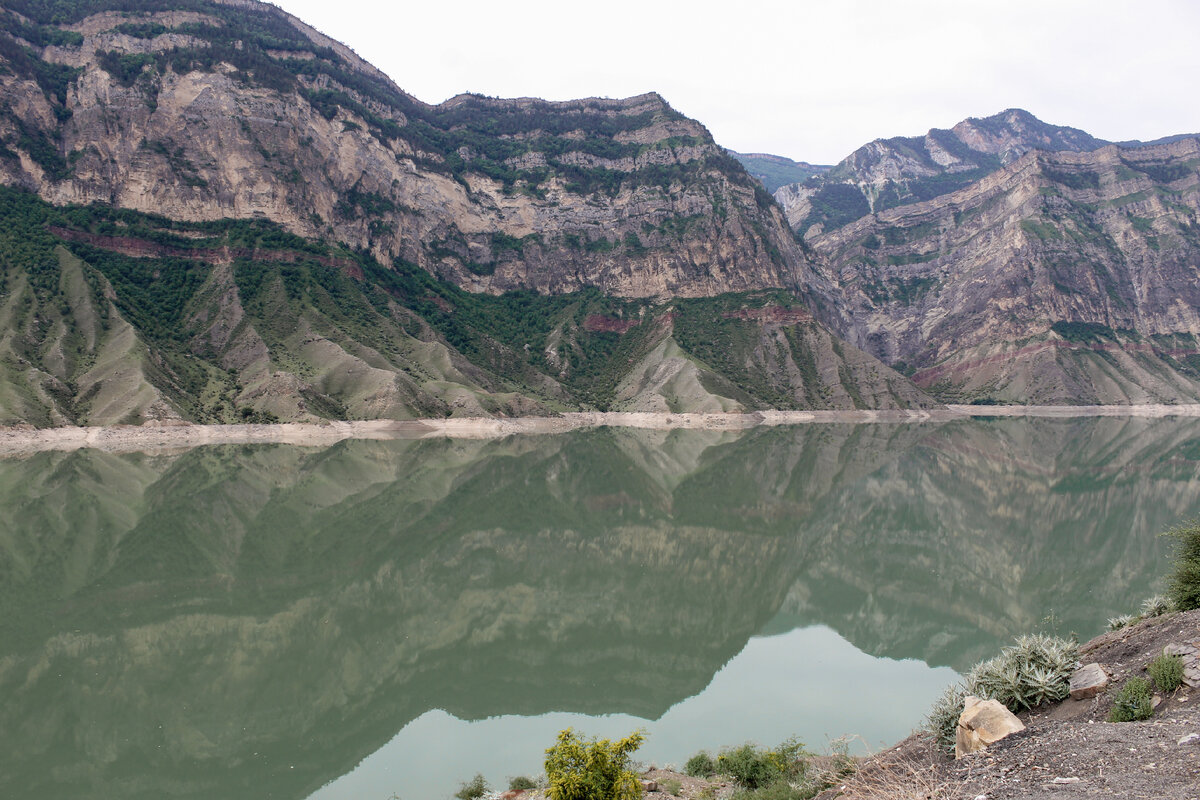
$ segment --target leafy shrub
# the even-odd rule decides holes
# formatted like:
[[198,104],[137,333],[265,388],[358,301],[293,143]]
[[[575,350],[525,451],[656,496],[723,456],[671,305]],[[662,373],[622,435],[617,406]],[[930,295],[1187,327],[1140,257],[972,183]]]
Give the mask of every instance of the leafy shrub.
[[637,732],[615,742],[605,739],[584,740],[576,735],[571,728],[559,732],[556,744],[546,751],[545,769],[549,785],[548,796],[553,800],[639,800],[642,791],[636,775],[629,765],[629,756],[638,749],[644,740],[644,734]]
[[965,696],[970,695],[999,701],[1014,712],[1065,699],[1069,692],[1069,680],[1078,657],[1078,645],[1073,642],[1040,634],[1017,637],[1014,645],[1004,648],[999,656],[976,665],[961,683],[948,687],[932,708],[926,720],[926,730],[945,751],[953,751],[958,719],[962,712]]
[[785,779],[778,779],[765,786],[755,789],[742,789],[736,792],[731,796],[731,800],[805,800],[815,795],[808,786],[796,786]]
[[675,796],[679,795],[682,788],[682,783],[676,779],[666,779],[668,780],[659,781],[659,790]]
[[1200,608],[1200,519],[1195,519],[1168,530],[1163,534],[1176,540],[1174,570],[1169,579],[1168,596],[1178,610],[1188,610]]
[[684,771],[688,776],[703,778],[708,777],[716,772],[716,764],[710,755],[706,751],[701,751],[689,758],[685,765]]
[[748,743],[738,748],[725,751],[718,756],[716,765],[717,771],[729,775],[745,788],[756,789],[802,775],[807,765],[807,753],[800,742],[790,738],[772,750],[762,750]]
[[487,783],[481,774],[476,774],[473,779],[463,784],[454,796],[460,800],[477,800],[487,793],[489,788]]
[[1114,703],[1108,718],[1108,722],[1124,722],[1149,719],[1153,715],[1153,711],[1150,682],[1142,678],[1135,677],[1128,680],[1114,698]]
[[1160,595],[1155,595],[1143,601],[1140,611],[1140,615],[1143,619],[1147,618],[1160,616],[1174,611],[1174,605],[1170,598]]
[[1113,631],[1121,629],[1135,624],[1140,621],[1139,617],[1132,615],[1123,615],[1108,619],[1108,630]]
[[526,776],[518,776],[510,779],[508,787],[509,791],[522,791],[534,789],[537,785],[535,781]]
[[1168,655],[1164,653],[1158,657],[1147,666],[1147,670],[1154,684],[1161,692],[1172,692],[1182,683],[1184,672],[1184,666],[1182,658],[1177,655]]

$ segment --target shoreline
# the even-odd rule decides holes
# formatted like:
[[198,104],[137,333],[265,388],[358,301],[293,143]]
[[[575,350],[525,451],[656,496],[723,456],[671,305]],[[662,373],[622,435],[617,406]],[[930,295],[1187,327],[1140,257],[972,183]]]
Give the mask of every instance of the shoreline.
[[520,434],[550,434],[595,427],[624,427],[659,430],[684,429],[735,431],[764,426],[853,423],[897,424],[950,421],[975,417],[1009,418],[1014,417],[1064,418],[1083,417],[1200,417],[1200,404],[1180,405],[1145,404],[1115,406],[994,406],[950,405],[935,409],[901,410],[856,410],[768,411],[741,413],[584,412],[567,412],[555,417],[459,418],[403,420],[326,421],[321,423],[203,424],[176,422],[88,427],[34,428],[30,426],[0,427],[0,456],[91,448],[109,451],[155,450],[225,444],[283,444],[326,446],[348,439],[395,440],[434,438],[485,439]]

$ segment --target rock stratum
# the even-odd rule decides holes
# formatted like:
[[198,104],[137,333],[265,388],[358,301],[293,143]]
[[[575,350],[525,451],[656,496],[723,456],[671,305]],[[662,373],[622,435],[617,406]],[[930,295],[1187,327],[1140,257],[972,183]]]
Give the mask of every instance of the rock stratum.
[[830,334],[798,297],[830,293],[769,194],[698,123],[677,113],[659,95],[560,102],[461,95],[434,107],[414,99],[347,49],[272,6],[250,2],[175,0],[85,2],[62,7],[18,0],[0,16],[0,175],[4,224],[0,357],[0,423],[97,424],[176,419],[215,422],[542,413],[581,407],[645,410],[737,410],[769,407],[837,408],[926,406],[936,402],[889,368]]

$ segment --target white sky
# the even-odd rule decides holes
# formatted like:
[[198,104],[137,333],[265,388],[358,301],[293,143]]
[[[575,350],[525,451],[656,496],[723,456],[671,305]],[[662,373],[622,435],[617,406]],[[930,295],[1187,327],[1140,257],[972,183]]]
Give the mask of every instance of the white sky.
[[538,0],[452,0],[390,3],[361,0],[273,0],[278,5],[358,52],[415,97],[433,104],[464,91],[504,97],[533,96],[556,100],[590,96],[624,97],[657,90],[676,109],[704,123],[721,145],[743,152],[769,152],[816,163],[835,163],[862,144],[879,137],[920,134],[932,127],[948,127],[967,116],[986,116],[1011,107],[1023,107],[1047,122],[1078,127],[1106,140],[1151,139],[1176,133],[1200,132],[1200,3],[1193,0],[770,0],[737,4],[646,0],[596,0],[586,3]]

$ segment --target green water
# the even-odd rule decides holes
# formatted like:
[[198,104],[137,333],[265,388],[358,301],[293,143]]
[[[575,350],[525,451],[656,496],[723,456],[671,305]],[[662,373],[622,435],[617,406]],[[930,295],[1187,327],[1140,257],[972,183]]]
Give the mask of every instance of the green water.
[[277,445],[208,447],[167,454],[46,453],[0,463],[0,796],[50,798],[440,798],[479,770],[492,780],[537,771],[541,753],[561,726],[609,735],[646,728],[645,760],[682,762],[695,749],[755,739],[770,744],[794,732],[819,749],[828,737],[854,732],[876,747],[908,732],[939,687],[1022,631],[1045,628],[1089,638],[1152,591],[1169,565],[1158,531],[1200,511],[1200,422],[1175,420],[969,420],[938,425],[817,425],[730,432],[600,430],[489,441],[349,441],[324,449]]

